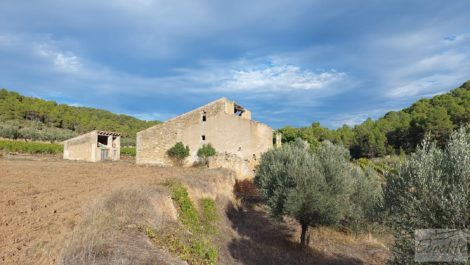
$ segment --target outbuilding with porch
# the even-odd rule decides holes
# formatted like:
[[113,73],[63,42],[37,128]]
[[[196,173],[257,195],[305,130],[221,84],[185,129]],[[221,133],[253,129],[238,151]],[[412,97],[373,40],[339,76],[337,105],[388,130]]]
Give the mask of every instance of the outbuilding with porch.
[[108,160],[115,161],[120,159],[120,139],[121,135],[119,133],[95,130],[90,132],[65,141],[64,142],[64,149],[63,158],[69,160],[79,160],[93,162],[104,161]]

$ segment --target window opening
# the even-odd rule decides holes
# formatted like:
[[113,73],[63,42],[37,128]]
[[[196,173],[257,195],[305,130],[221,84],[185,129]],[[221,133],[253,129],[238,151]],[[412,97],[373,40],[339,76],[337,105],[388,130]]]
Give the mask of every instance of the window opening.
[[106,136],[98,135],[98,145],[101,145],[99,144],[106,146],[108,145],[108,136]]
[[243,107],[236,104],[234,104],[234,114],[237,116],[242,116],[242,115],[245,111],[245,109]]
[[207,120],[206,116],[206,112],[204,110],[202,117],[202,121],[205,122],[206,122],[206,118]]

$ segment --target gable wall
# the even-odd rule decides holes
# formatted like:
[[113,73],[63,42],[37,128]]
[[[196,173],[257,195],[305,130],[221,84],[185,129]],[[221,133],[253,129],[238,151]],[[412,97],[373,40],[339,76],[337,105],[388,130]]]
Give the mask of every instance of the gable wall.
[[[249,160],[253,160],[253,153],[258,159],[260,154],[272,147],[273,132],[271,128],[261,123],[255,122],[250,120],[252,114],[247,111],[248,115],[241,117],[233,115],[233,102],[223,100],[219,100],[173,119],[140,132],[137,135],[137,151],[136,160],[138,164],[147,164],[172,165],[165,152],[177,142],[182,142],[190,147],[191,156],[188,160],[188,164],[194,162],[197,158],[197,150],[205,143],[211,143],[216,150],[220,153],[225,152],[238,155],[243,158]],[[202,120],[202,114],[205,110],[207,119],[205,123]],[[202,134],[207,138],[204,142],[202,139]]]
[[96,131],[95,131],[73,138],[64,142],[64,151],[63,158],[71,160],[81,160],[85,161],[94,162],[96,158],[94,151],[97,144],[97,135]]

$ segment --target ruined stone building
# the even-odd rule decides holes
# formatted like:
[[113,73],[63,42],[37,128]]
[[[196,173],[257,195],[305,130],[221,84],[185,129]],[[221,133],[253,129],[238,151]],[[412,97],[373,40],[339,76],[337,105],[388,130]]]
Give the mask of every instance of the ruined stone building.
[[100,131],[95,130],[90,132],[65,141],[64,142],[64,149],[63,158],[70,160],[79,160],[93,162],[109,160],[120,160],[120,133]]
[[[208,104],[152,127],[137,133],[136,158],[136,163],[142,164],[171,165],[172,160],[166,155],[167,150],[179,142],[190,147],[190,157],[186,160],[189,164],[197,160],[197,151],[204,144],[210,143],[218,153],[226,153],[238,156],[245,161],[256,163],[262,153],[273,147],[276,140],[273,140],[273,129],[264,124],[251,120],[251,112],[234,102],[230,101],[225,98],[221,98]],[[278,136],[277,140],[280,145],[280,140]]]

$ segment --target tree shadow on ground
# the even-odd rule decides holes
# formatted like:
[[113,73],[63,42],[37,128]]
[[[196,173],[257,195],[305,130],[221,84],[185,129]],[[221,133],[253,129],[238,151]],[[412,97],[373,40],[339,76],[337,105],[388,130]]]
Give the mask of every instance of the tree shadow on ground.
[[227,216],[231,223],[233,229],[236,230],[241,237],[238,239],[233,239],[229,244],[229,250],[232,257],[239,262],[246,265],[278,265],[314,264],[331,265],[359,265],[364,263],[361,260],[343,255],[328,255],[312,249],[311,248],[301,249],[299,244],[290,240],[293,230],[284,224],[274,222],[268,217],[264,211],[256,208],[254,204],[245,202],[243,206],[236,206],[231,202],[227,207]]

